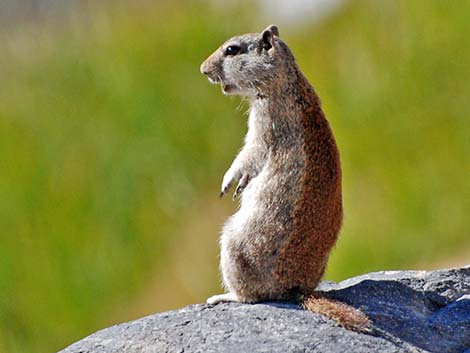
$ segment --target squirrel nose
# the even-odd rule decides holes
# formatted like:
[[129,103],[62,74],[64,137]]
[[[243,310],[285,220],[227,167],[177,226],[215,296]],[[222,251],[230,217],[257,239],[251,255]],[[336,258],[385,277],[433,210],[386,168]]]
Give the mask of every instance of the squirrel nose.
[[207,67],[206,62],[203,62],[200,67],[200,72],[205,75],[209,74],[208,73],[208,71]]

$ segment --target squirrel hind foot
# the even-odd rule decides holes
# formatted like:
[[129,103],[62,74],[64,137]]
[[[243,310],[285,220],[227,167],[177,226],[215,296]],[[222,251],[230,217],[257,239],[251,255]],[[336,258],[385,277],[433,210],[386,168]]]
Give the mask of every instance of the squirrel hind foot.
[[302,302],[302,307],[306,310],[323,315],[333,320],[345,328],[353,331],[365,333],[372,333],[372,322],[363,312],[345,303],[316,295],[313,295]]
[[223,302],[238,302],[240,301],[236,294],[232,293],[226,293],[222,294],[216,295],[209,297],[206,301],[206,303],[209,304],[214,305]]

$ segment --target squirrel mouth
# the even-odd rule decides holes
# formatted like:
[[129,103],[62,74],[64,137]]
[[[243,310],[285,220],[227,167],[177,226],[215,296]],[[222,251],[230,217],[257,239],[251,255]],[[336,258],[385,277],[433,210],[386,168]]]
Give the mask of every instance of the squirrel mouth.
[[211,84],[220,84],[222,91],[225,94],[231,94],[238,91],[239,90],[237,86],[232,84],[227,84],[222,81],[219,77],[212,77],[208,76],[208,79]]
[[225,84],[221,83],[223,93],[226,94],[228,94],[233,93],[233,92],[238,90],[238,87],[234,85],[230,84]]

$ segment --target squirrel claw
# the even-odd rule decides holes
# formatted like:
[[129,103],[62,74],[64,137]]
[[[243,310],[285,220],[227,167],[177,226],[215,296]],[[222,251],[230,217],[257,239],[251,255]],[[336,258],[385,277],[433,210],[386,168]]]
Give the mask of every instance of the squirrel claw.
[[236,199],[244,190],[248,184],[250,180],[250,178],[248,174],[244,174],[240,180],[237,186],[233,195],[233,200],[237,200]]
[[239,187],[237,187],[232,197],[233,202],[234,201],[236,200],[238,196],[241,191],[240,189],[239,191]]
[[224,188],[222,188],[222,190],[220,192],[219,197],[221,198],[229,191],[231,184],[230,184]]

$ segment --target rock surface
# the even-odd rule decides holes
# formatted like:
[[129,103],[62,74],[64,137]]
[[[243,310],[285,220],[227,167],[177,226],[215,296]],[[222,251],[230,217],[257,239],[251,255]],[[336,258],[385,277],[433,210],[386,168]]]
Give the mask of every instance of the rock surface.
[[226,303],[215,305],[193,305],[174,311],[159,313],[130,322],[121,324],[99,331],[59,352],[62,353],[138,353],[169,352],[173,353],[205,352],[209,353],[236,352],[333,352],[405,352],[470,353],[470,266],[465,268],[434,271],[389,271],[372,273],[352,278],[339,283],[323,282],[319,287],[327,296],[341,300],[364,311],[374,323],[373,334],[356,333],[337,326],[334,322],[320,315],[302,310],[294,304],[284,303],[270,303],[252,304]]

